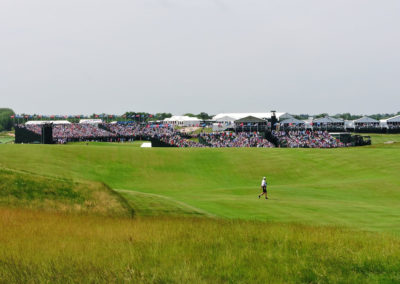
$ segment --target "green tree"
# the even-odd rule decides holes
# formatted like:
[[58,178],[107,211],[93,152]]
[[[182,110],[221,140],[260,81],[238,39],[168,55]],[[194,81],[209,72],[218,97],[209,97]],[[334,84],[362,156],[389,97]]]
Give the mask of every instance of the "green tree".
[[15,115],[15,114],[13,110],[8,108],[0,108],[0,131],[11,131],[14,125],[14,119],[10,117]]
[[204,120],[210,119],[213,117],[204,112],[201,112],[201,113],[197,115],[198,118]]

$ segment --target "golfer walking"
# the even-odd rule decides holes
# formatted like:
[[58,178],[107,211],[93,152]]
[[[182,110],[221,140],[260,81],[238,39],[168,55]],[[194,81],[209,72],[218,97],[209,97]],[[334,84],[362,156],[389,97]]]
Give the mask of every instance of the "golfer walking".
[[263,177],[261,184],[262,192],[258,197],[260,198],[263,195],[265,195],[265,199],[268,199],[267,194],[267,184],[266,177]]

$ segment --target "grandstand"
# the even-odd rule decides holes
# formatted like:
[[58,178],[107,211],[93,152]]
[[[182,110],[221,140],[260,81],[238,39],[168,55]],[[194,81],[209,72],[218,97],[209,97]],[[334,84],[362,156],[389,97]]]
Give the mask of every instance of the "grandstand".
[[[229,131],[203,132],[189,136],[176,129],[171,125],[165,124],[127,123],[122,122],[118,123],[103,123],[99,124],[85,123],[80,123],[58,124],[53,125],[53,140],[57,143],[63,144],[68,142],[85,141],[115,142],[132,141],[139,139],[152,141],[155,147],[210,147],[214,148],[229,147],[253,147],[266,148],[279,147],[302,148],[331,148],[351,146],[350,144],[346,144],[333,137],[326,131],[319,130],[287,131],[282,130],[272,131],[264,128],[262,132],[258,131],[243,131],[243,127],[234,131]],[[23,132],[23,136],[15,138],[18,143],[34,143],[38,141],[42,130],[40,124],[26,124],[17,126],[16,136]],[[245,126],[248,128],[253,126]],[[25,137],[26,140],[20,137]]]

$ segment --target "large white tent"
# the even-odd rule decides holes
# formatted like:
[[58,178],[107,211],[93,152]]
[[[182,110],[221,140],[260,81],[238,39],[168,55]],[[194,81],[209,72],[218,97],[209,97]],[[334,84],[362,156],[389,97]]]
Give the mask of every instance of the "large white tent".
[[279,123],[281,126],[294,125],[303,125],[304,127],[305,122],[301,120],[299,120],[295,118],[289,118],[284,120]]
[[78,122],[81,124],[101,124],[103,121],[100,119],[82,119]]
[[228,116],[224,116],[222,117],[221,117],[217,119],[215,119],[216,122],[223,123],[228,123],[233,122],[238,119]]
[[[265,120],[270,119],[271,119],[272,115],[272,112],[268,112],[264,113],[220,113],[214,116],[213,119],[215,121],[223,117],[230,117],[235,119],[236,120],[251,116],[254,117]],[[279,120],[287,119],[293,117],[289,114],[284,112],[276,112],[276,118]]]
[[400,115],[399,115],[386,119],[379,120],[382,122],[393,123],[397,122],[395,123],[400,123]]
[[384,119],[380,120],[380,123],[381,127],[393,127],[391,126],[399,127],[400,125],[400,115],[399,115],[386,119]]
[[364,124],[370,124],[374,125],[379,124],[379,121],[374,119],[367,116],[362,116],[364,117],[354,120],[355,125]]
[[313,121],[314,125],[315,123],[326,124],[334,124],[332,123],[344,124],[344,120],[338,119],[333,117],[325,116],[325,117],[314,119]]
[[55,125],[60,124],[72,124],[69,121],[65,120],[56,120],[52,121],[28,121],[24,124],[29,125],[40,125],[48,123],[51,123]]
[[190,127],[197,126],[203,121],[195,117],[183,116],[172,116],[172,117],[164,119],[164,122],[170,124],[178,126]]

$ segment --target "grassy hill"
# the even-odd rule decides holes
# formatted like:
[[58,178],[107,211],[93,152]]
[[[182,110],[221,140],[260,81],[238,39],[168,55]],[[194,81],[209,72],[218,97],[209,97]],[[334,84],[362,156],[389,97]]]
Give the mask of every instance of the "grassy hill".
[[[134,144],[93,144],[62,145],[0,145],[0,282],[49,282],[54,283],[77,282],[206,283],[398,283],[400,279],[400,206],[398,201],[400,196],[400,144],[376,144],[370,147],[341,149],[169,149],[141,148]],[[270,200],[257,199],[260,181],[263,175],[268,177]],[[129,218],[129,207],[135,210],[135,218]]]
[[49,177],[36,174],[31,174],[26,172],[0,168],[0,206],[5,207],[39,209],[47,211],[86,214],[93,214],[109,216],[129,216],[133,214],[133,211],[123,198],[110,189],[106,185],[96,182],[75,182],[71,180]]
[[[39,145],[1,145],[0,150],[0,166],[69,179],[102,182],[116,190],[129,191],[157,195],[152,195],[154,200],[167,198],[209,214],[220,217],[283,222],[296,222],[319,225],[344,225],[360,229],[381,231],[400,232],[400,205],[397,201],[400,197],[400,177],[397,172],[400,167],[400,151],[398,144],[344,149],[167,149],[163,148],[144,149],[135,147],[83,145],[55,145],[51,146]],[[270,200],[259,200],[257,196],[262,175],[268,177]]]

